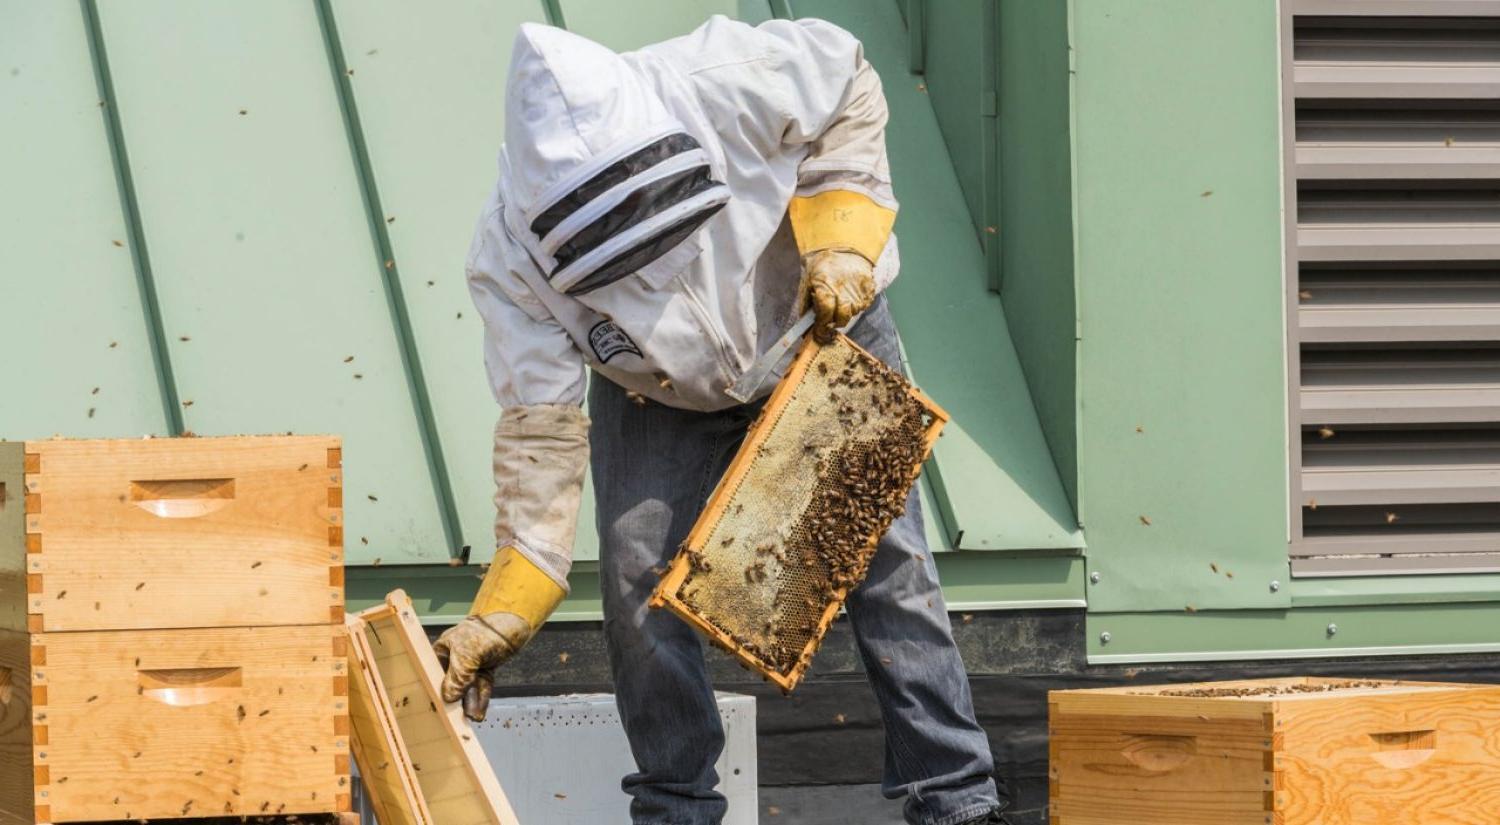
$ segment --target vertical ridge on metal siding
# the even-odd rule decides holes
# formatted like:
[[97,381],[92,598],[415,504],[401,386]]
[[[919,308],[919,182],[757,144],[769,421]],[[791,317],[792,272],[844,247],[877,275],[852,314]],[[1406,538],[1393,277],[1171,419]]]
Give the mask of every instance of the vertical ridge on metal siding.
[[149,252],[141,226],[135,187],[120,123],[118,106],[112,104],[116,97],[105,47],[99,25],[96,0],[81,0],[98,91],[103,104],[100,108],[107,128],[121,205],[128,229],[128,242],[131,249],[140,297],[148,328],[148,337],[165,419],[171,434],[181,434],[184,429],[182,413],[161,316],[160,307],[150,263]]
[[985,279],[991,290],[999,291],[1002,281],[1000,186],[998,106],[1000,15],[998,0],[970,0],[954,1],[913,0],[912,9],[918,11],[908,23],[909,54],[921,55],[924,91],[929,95],[973,221],[976,238],[985,255]]
[[321,30],[327,45],[330,70],[336,88],[351,150],[356,164],[368,222],[381,264],[374,271],[384,285],[408,385],[412,397],[432,483],[438,497],[447,547],[454,558],[464,559],[466,552],[443,446],[444,441],[439,433],[421,355],[418,351],[408,305],[407,292],[393,248],[386,218],[388,213],[382,203],[379,186],[375,179],[351,81],[354,73],[347,60],[330,3],[326,0],[317,0],[316,6]]
[[134,245],[118,188],[105,117],[93,67],[86,18],[80,3],[2,0],[0,10],[0,179],[5,182],[0,204],[0,245],[5,263],[0,275],[0,352],[0,438],[21,439],[52,436],[126,436],[168,433],[147,317],[134,268]]
[[566,19],[559,4],[559,0],[542,0],[542,4],[544,8],[546,16],[546,20],[549,24],[557,27],[566,28]]
[[920,0],[924,6],[923,21],[928,42],[941,47],[926,52],[923,83],[929,97],[976,232],[982,231],[985,182],[982,158],[982,129],[979,103],[982,92],[983,27],[979,22],[988,0],[963,0],[959,2],[935,2]]
[[978,242],[983,245],[982,235],[986,226],[986,200],[990,182],[986,179],[985,148],[985,127],[981,101],[987,89],[985,74],[994,67],[985,65],[987,32],[984,25],[990,0],[938,0],[918,0],[927,45],[937,47],[925,49],[922,84],[931,101],[951,163],[957,174]]
[[903,204],[894,229],[901,243],[902,273],[890,290],[892,305],[914,380],[954,417],[936,446],[926,473],[937,506],[932,515],[942,519],[952,545],[963,550],[1079,549],[1084,540],[1048,448],[1011,340],[1000,297],[987,289],[983,252],[974,241],[972,222],[928,95],[918,88],[921,80],[906,73],[907,39],[896,4],[858,0],[796,0],[790,4],[792,13],[828,19],[862,39],[867,57],[880,73],[891,112],[887,143],[896,194]]
[[998,167],[1005,172],[999,183],[1000,224],[1004,230],[1002,299],[1011,335],[1055,463],[1075,509],[1078,502],[1078,320],[1073,247],[1074,239],[1068,7],[1061,3],[1002,3],[997,50],[999,65]]
[[1301,469],[1294,476],[1293,572],[1300,576],[1427,574],[1500,571],[1500,336],[1500,68],[1500,17],[1473,5],[1470,17],[1392,17],[1393,3],[1364,0],[1338,5],[1301,2],[1293,7],[1288,91],[1296,97],[1293,129],[1287,149],[1296,182],[1292,290],[1292,363],[1300,365],[1300,402],[1293,406]]
[[[403,291],[411,339],[423,365],[423,380],[454,500],[462,544],[472,547],[472,562],[485,562],[493,555],[494,488],[491,457],[493,428],[498,412],[484,367],[482,321],[473,309],[465,278],[465,261],[473,230],[497,173],[496,158],[503,139],[505,85],[512,40],[520,23],[546,19],[542,3],[449,2],[429,7],[388,0],[329,3],[346,68],[345,81],[357,109],[370,178],[386,216],[396,219],[377,228],[388,239],[387,270]],[[592,543],[581,537],[580,549]]]
[[110,52],[120,111],[187,427],[202,434],[292,431],[337,433],[344,437],[346,540],[354,563],[379,558],[388,563],[447,560],[449,550],[395,331],[381,283],[358,181],[314,6],[289,0],[203,4],[180,0],[100,5],[101,27]]

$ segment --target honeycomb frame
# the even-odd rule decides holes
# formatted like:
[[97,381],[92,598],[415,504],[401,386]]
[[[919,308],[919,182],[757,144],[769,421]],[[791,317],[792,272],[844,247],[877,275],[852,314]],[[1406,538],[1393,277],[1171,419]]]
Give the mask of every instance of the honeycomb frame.
[[[792,410],[807,382],[821,382],[826,387],[834,384],[818,356],[847,352],[850,358],[862,360],[864,369],[881,374],[882,380],[898,379],[907,397],[919,407],[923,418],[921,458],[911,470],[912,485],[950,416],[903,376],[841,334],[832,345],[822,346],[808,338],[746,433],[744,441],[652,595],[650,607],[668,609],[704,635],[710,643],[734,656],[745,667],[789,693],[803,679],[813,656],[847,598],[850,588],[828,586],[818,592],[822,604],[809,603],[816,621],[799,629],[807,631],[807,640],[790,666],[732,632],[725,618],[728,612],[696,603],[688,586],[696,571],[709,567],[702,562],[726,555],[728,542],[715,541],[721,527],[739,517],[736,498],[783,418]],[[806,488],[811,489],[823,483],[818,477],[821,462],[797,461]],[[884,533],[883,529],[866,537],[863,553],[871,554]],[[765,627],[770,634],[774,617],[768,611]],[[825,585],[831,580],[830,570],[820,569]],[[743,545],[736,551],[739,562],[747,558]],[[752,582],[751,570],[745,569],[745,582]],[[782,524],[795,524],[795,516]],[[799,570],[801,579],[811,575]],[[768,593],[775,585],[766,585]]]

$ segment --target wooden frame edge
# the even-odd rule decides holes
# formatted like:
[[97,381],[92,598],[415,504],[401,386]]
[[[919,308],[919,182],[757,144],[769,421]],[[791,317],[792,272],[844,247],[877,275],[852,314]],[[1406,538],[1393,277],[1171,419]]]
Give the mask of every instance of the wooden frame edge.
[[[354,674],[351,665],[351,679],[358,678],[362,687],[369,693],[374,710],[381,717],[376,721],[394,761],[398,783],[405,796],[411,816],[420,825],[436,825],[427,806],[410,759],[409,752],[389,702],[389,697],[377,668],[365,632],[369,620],[384,618],[388,608],[382,604],[357,614],[346,617],[345,626],[349,636],[350,661],[358,663],[359,674]],[[361,780],[381,822],[397,820],[385,810],[384,800],[373,789],[368,774],[361,772]],[[352,753],[354,749],[355,731],[351,720],[349,739]]]
[[393,614],[393,623],[400,631],[401,640],[422,678],[421,682],[452,740],[466,754],[465,765],[480,792],[484,795],[494,816],[494,825],[519,825],[516,815],[488,760],[472,732],[459,703],[444,703],[439,689],[444,673],[417,617],[411,601],[404,590],[398,589],[387,595],[386,604]]
[[28,648],[28,663],[30,670],[24,688],[30,691],[27,724],[30,728],[28,741],[32,754],[31,762],[35,821],[40,825],[51,820],[51,796],[50,765],[43,762],[43,750],[50,745],[49,726],[47,722],[48,692],[47,685],[37,677],[38,669],[47,666],[45,637],[32,633],[25,634]]
[[[727,633],[701,617],[678,596],[692,570],[687,553],[677,552],[648,601],[650,608],[665,608],[707,636],[710,642],[788,693],[798,685],[810,667],[811,660],[848,597],[847,587],[835,591],[819,621],[818,630],[801,652],[793,668],[784,673],[774,670],[769,663],[747,651]],[[728,490],[737,490],[748,471],[756,450],[768,437],[785,404],[786,397],[793,393],[822,346],[809,336],[764,404],[760,416],[752,422],[745,439],[728,469],[713,490],[683,544],[688,550],[701,551],[712,528],[722,517],[729,504]],[[944,426],[951,420],[949,413],[913,384],[908,390],[909,395],[928,412],[932,419],[924,431],[924,452],[917,471],[928,461]],[[887,369],[891,367],[840,332],[839,340],[853,348],[861,356]],[[872,536],[868,546],[878,545],[881,535]],[[764,417],[772,410],[777,411],[775,420]]]

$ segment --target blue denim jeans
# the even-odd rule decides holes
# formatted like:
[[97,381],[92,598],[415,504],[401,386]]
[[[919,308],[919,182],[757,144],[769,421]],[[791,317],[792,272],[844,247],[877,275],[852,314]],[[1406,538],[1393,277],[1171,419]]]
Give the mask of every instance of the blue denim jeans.
[[[618,706],[638,769],[623,780],[635,825],[709,825],[720,822],[726,809],[714,767],[725,741],[698,634],[670,613],[647,607],[660,568],[670,561],[738,448],[759,403],[707,414],[632,402],[620,387],[596,375],[590,385],[592,468],[596,494],[606,636]],[[976,721],[966,672],[953,638],[934,562],[926,544],[918,497],[913,490],[905,511],[880,542],[866,581],[851,594],[846,607],[862,660],[881,709],[886,735],[883,790],[888,798],[906,797],[905,814],[909,823],[953,825],[986,813],[999,805],[987,737]],[[849,336],[871,353],[898,368],[900,356],[896,330],[883,297],[852,327]]]

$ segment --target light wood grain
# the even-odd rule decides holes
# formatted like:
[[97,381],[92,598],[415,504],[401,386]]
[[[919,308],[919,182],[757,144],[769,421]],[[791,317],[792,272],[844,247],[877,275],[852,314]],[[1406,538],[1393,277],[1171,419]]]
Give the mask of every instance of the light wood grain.
[[1472,686],[1378,695],[1369,694],[1319,702],[1304,697],[1277,703],[1277,808],[1285,825],[1359,825],[1388,822],[1421,825],[1491,825],[1500,820],[1500,687]]
[[1271,710],[1271,703],[1266,697],[1227,699],[1188,697],[1174,697],[1111,692],[1083,691],[1052,691],[1048,699],[1063,714],[1143,715],[1150,716],[1195,718],[1206,715],[1216,719],[1258,720]]
[[1369,825],[1400,822],[1404,825],[1494,825],[1500,805],[1500,687],[1387,681],[1376,686],[1297,694],[1211,697],[1169,696],[1164,693],[1203,687],[1249,688],[1325,684],[1344,680],[1284,679],[1256,681],[1054,692],[1049,696],[1052,820],[1055,825]]
[[389,595],[385,604],[358,614],[364,646],[359,655],[370,657],[367,664],[382,692],[397,734],[393,738],[405,748],[417,789],[435,824],[442,825],[517,825],[516,816],[459,706],[442,704],[438,690],[443,673],[405,593],[398,590]]
[[1056,713],[1051,722],[1053,814],[1070,825],[1157,823],[1164,825],[1264,825],[1271,780],[1267,757],[1271,742],[1263,719],[1197,716],[1079,715]]
[[346,618],[350,639],[352,683],[351,695],[352,747],[377,818],[381,825],[433,825],[434,821],[417,785],[401,729],[396,723],[385,688],[369,644],[367,623],[357,615]]
[[[329,457],[340,441],[323,436],[267,436],[259,437],[40,441],[24,445],[39,469],[25,474],[26,495],[37,503],[26,528],[42,551],[25,555],[26,570],[40,586],[24,605],[36,631],[287,625],[328,623],[333,608],[343,605],[343,586],[331,584],[330,569],[342,566],[342,541],[330,544],[330,528],[341,527],[342,470]],[[18,553],[10,542],[0,544],[0,572],[14,565]],[[0,588],[10,604],[0,608],[0,621],[15,604],[15,594],[0,573]]]
[[[420,624],[410,600],[402,590],[388,595],[387,605],[395,612],[391,619],[407,651],[407,664],[417,671],[416,685],[422,690],[428,710],[435,712],[441,731],[447,736],[447,746],[456,756],[457,770],[425,776],[421,770],[417,774],[435,818],[441,823],[515,825],[516,817],[500,784],[459,705],[443,703],[439,691],[443,672]],[[414,709],[420,713],[420,701],[414,693],[410,702],[403,703],[401,710]],[[422,743],[409,740],[409,746],[421,747]]]
[[46,661],[32,672],[37,730],[47,732],[33,747],[39,782],[36,799],[57,822],[269,813],[314,813],[347,810],[347,738],[337,733],[337,718],[347,714],[347,697],[337,696],[336,683],[347,674],[336,627],[326,626],[55,633],[30,637],[32,651],[41,651]]
[[[1295,701],[1301,699],[1322,699],[1333,693],[1344,696],[1378,693],[1382,695],[1426,691],[1434,689],[1451,690],[1454,684],[1408,680],[1372,680],[1326,677],[1297,676],[1260,679],[1125,686],[1104,688],[1052,691],[1053,700],[1065,703],[1075,698],[1087,701],[1095,697],[1124,696],[1167,696],[1175,701],[1190,698],[1204,698],[1210,701],[1264,704],[1271,701]],[[1250,695],[1204,697],[1188,697],[1173,695],[1196,690],[1283,690],[1319,686],[1325,691],[1273,693],[1257,693]]]

